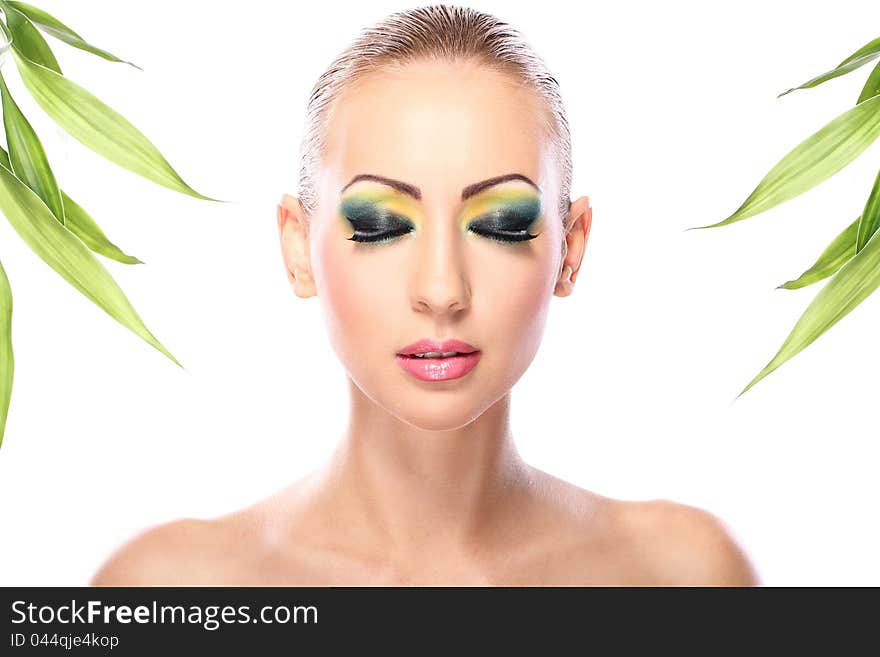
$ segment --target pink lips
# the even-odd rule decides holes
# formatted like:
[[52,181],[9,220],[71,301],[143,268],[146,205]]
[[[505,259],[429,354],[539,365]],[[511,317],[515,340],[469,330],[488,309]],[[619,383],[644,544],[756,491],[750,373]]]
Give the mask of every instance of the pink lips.
[[[420,380],[429,381],[439,381],[460,378],[472,370],[478,362],[481,356],[481,352],[471,345],[460,340],[452,339],[444,341],[437,341],[429,339],[423,339],[406,347],[398,352],[396,359],[399,365],[405,370]],[[453,352],[460,352],[460,355],[441,358],[419,358],[411,354],[434,352]]]

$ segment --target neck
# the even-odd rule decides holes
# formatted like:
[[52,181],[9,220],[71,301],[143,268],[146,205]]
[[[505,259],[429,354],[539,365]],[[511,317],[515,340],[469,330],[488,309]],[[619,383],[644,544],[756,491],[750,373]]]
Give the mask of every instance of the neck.
[[509,425],[510,397],[509,393],[471,422],[455,429],[426,430],[404,422],[373,402],[349,379],[352,403],[348,426],[326,469],[325,489],[338,513],[334,520],[401,555],[425,556],[434,553],[460,552],[486,543],[497,527],[514,525],[530,483],[529,469],[516,450]]

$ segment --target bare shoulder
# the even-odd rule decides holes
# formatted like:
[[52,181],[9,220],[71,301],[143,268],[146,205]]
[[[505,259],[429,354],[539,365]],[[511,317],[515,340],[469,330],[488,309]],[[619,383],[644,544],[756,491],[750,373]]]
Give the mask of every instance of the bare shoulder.
[[224,532],[219,522],[211,520],[185,518],[147,528],[131,538],[114,551],[93,576],[90,582],[91,586],[123,586],[178,585],[193,584],[210,580],[218,565],[217,546]]
[[[262,585],[296,580],[302,562],[287,530],[290,519],[296,515],[290,502],[309,479],[305,477],[279,493],[240,509],[212,518],[185,518],[148,527],[117,548],[98,569],[89,582],[93,586]],[[279,524],[277,518],[286,518],[287,524]]]
[[654,580],[658,585],[681,586],[760,586],[758,573],[728,525],[716,515],[704,509],[663,499],[641,502],[623,502],[621,516],[634,542],[634,549],[639,550],[643,562],[647,564]]

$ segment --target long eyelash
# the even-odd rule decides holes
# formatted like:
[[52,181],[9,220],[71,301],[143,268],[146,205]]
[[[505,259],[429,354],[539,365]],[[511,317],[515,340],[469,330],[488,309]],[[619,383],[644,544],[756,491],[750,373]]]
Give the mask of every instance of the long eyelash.
[[[396,231],[380,233],[365,233],[357,231],[347,240],[362,243],[380,244],[390,242],[397,238],[410,232],[411,228],[407,227]],[[526,231],[493,232],[473,230],[477,234],[500,243],[510,244],[533,240],[541,234],[530,234]]]
[[530,234],[527,230],[519,231],[483,231],[471,229],[477,234],[495,241],[508,244],[528,241],[537,238],[541,233],[535,234]]
[[347,240],[362,243],[370,243],[377,244],[389,242],[399,237],[408,233],[412,230],[408,225],[395,231],[378,233],[368,233],[355,230],[353,235]]
[[475,230],[474,232],[483,237],[486,237],[497,242],[502,242],[508,244],[516,242],[526,242],[535,239],[540,233],[533,235],[526,230],[521,230],[505,232],[497,232],[479,231]]

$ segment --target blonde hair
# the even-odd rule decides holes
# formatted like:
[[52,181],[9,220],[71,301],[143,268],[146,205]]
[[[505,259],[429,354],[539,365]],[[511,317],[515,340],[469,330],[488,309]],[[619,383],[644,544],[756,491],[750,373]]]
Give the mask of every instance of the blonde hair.
[[559,213],[562,220],[566,220],[570,206],[570,193],[572,173],[570,131],[557,80],[549,73],[545,64],[517,30],[492,15],[468,8],[440,4],[393,13],[372,27],[366,29],[333,61],[314,86],[308,102],[305,131],[300,150],[299,198],[304,210],[309,217],[314,213],[317,203],[316,180],[325,144],[325,134],[331,107],[343,90],[367,73],[387,65],[428,58],[473,60],[493,69],[510,74],[542,98],[553,120],[544,123],[555,150],[560,169]]

